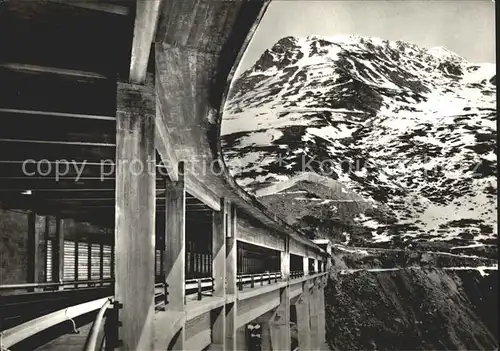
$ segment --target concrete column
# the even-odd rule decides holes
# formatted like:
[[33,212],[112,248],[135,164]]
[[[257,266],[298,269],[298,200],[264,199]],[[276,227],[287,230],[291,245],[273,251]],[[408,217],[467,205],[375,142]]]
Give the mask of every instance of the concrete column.
[[[56,229],[55,238],[53,246],[53,256],[52,273],[52,277],[54,282],[62,282],[64,275],[64,223],[62,219],[56,216]],[[58,287],[60,291],[63,287]]]
[[[226,232],[226,297],[233,297],[233,302],[225,305],[225,349],[229,351],[240,350],[245,350],[246,347],[241,348],[241,338],[243,341],[243,345],[245,345],[245,340],[244,336],[245,328],[236,328],[237,322],[237,244],[237,239],[238,235],[237,230],[237,212],[235,207],[233,204],[227,203],[227,211],[225,214],[227,231]],[[242,338],[240,329],[243,329],[243,340]]]
[[[27,254],[27,283],[34,283],[38,282],[38,278],[39,274],[38,270],[39,266],[39,234],[36,228],[36,213],[33,211],[28,211],[28,231]],[[30,289],[31,292],[35,289]]]
[[299,350],[303,350],[306,351],[311,349],[310,330],[310,317],[309,304],[310,298],[308,288],[307,289],[308,281],[302,283],[303,287],[303,292],[295,304],[297,313],[297,322],[298,342]]
[[[227,202],[221,199],[220,203],[221,210],[213,213],[212,249],[212,269],[214,280],[214,291],[213,296],[221,297],[225,297],[226,291],[226,241],[227,227],[226,223],[227,211]],[[222,308],[212,311],[212,344],[218,346],[218,348],[224,350],[225,338],[225,305]]]
[[268,321],[267,322],[261,323],[261,351],[272,351],[271,342],[271,336],[270,325]]
[[153,350],[154,286],[155,233],[155,169],[149,170],[151,160],[155,160],[155,147],[154,143],[155,133],[155,96],[151,78],[146,85],[142,86],[118,82],[117,91],[116,135],[116,182],[115,205],[115,294],[118,322],[117,345],[112,345],[122,350]]
[[275,316],[276,310],[272,310],[258,317],[254,322],[261,325],[260,336],[261,334],[261,351],[267,351],[276,350],[272,348],[271,331],[272,318]]
[[325,306],[325,298],[324,294],[326,285],[326,277],[321,277],[320,282],[318,289],[318,334],[319,350],[328,350],[328,346],[326,344],[326,328],[325,313],[326,315]]
[[285,287],[280,289],[280,304],[277,308],[273,316],[269,321],[271,336],[272,350],[291,350],[290,310],[290,298],[289,294],[290,288],[289,282],[290,274],[290,247],[289,238],[288,236],[284,238],[285,242],[285,249],[281,254],[281,269],[283,278],[287,284]]
[[316,279],[314,279],[314,285],[310,288],[309,301],[310,327],[310,350],[319,350],[319,342],[320,332],[319,317],[318,294],[318,288],[316,284]]
[[[168,295],[168,303],[166,307],[167,312],[185,312],[185,229],[186,195],[184,177],[184,163],[180,162],[178,166],[179,179],[175,181],[166,180],[166,199],[165,252],[165,273]],[[170,345],[169,349],[176,350],[183,350],[185,346],[185,329],[183,326],[173,339]]]
[[304,258],[303,256],[303,268],[304,276],[307,276],[309,273],[309,259],[306,255]]
[[237,350],[239,351],[248,350],[247,342],[246,337],[246,325],[236,329],[234,335],[234,348],[230,350]]

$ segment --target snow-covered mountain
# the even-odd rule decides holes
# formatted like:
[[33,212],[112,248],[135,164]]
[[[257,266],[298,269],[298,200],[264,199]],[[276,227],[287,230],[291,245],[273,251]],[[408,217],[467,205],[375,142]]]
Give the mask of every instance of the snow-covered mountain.
[[473,64],[456,54],[442,47],[427,49],[406,42],[354,36],[325,38],[312,36],[305,38],[286,37],[280,40],[234,83],[226,105],[222,125],[222,134],[225,161],[236,182],[292,224],[314,235],[332,235],[345,242],[368,245],[410,244],[417,247],[420,243],[446,245],[448,249],[459,250],[493,244],[497,236],[496,209],[496,68],[494,64]]

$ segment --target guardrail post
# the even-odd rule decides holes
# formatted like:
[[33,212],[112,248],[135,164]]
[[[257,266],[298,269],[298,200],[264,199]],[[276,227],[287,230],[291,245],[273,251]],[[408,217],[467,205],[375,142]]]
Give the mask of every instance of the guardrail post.
[[121,327],[121,323],[119,321],[119,310],[124,306],[119,303],[115,301],[113,303],[113,307],[109,308],[106,313],[106,318],[104,326],[105,342],[105,351],[113,351],[122,345],[122,343],[119,339],[118,327]]
[[261,284],[259,285],[263,286],[264,276],[263,272],[262,274],[261,272],[260,278],[260,282]]
[[164,283],[164,295],[165,307],[168,303],[168,296],[169,294],[168,289],[168,285],[169,287],[168,283]]
[[254,288],[254,275],[251,275],[251,288]]
[[241,275],[239,276],[238,277],[238,290],[241,290],[239,291],[243,290],[243,280]]
[[197,300],[202,300],[202,281],[201,279],[197,279]]

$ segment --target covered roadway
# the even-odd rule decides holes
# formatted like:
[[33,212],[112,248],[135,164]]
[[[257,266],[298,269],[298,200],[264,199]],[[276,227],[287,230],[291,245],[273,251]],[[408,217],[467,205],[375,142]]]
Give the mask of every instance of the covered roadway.
[[[219,138],[222,107],[235,70],[269,2],[261,1],[168,0],[76,2],[72,1],[9,1],[0,3],[0,154],[0,239],[1,266],[0,284],[1,350],[55,349],[189,350],[216,349],[239,350],[252,348],[247,325],[262,326],[261,349],[291,350],[293,338],[301,351],[324,348],[324,291],[330,250],[305,238],[237,186],[229,174],[223,160]],[[290,325],[291,305],[296,313],[297,335],[292,336]]]

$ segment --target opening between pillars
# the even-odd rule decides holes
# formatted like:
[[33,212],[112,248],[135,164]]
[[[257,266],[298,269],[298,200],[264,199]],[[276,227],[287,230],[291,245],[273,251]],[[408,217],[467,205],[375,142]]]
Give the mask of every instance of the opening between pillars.
[[261,286],[276,283],[282,279],[281,268],[281,260],[279,251],[266,248],[242,242],[237,242],[237,279],[238,289],[242,291],[244,287],[254,288],[256,285]]
[[299,278],[304,276],[304,264],[303,257],[298,255],[292,254],[290,254],[290,278],[292,279]]
[[[213,234],[213,215],[214,211],[209,207],[191,195],[187,194],[186,199],[185,240],[185,292],[187,300],[195,298],[200,301],[203,296],[212,296],[214,289],[212,240]],[[165,250],[164,234],[165,232],[165,216],[157,216],[156,230],[156,258],[155,262],[156,282],[156,296],[159,300],[157,305],[161,305],[163,299],[168,304],[168,287],[165,283],[165,271],[163,266]]]

